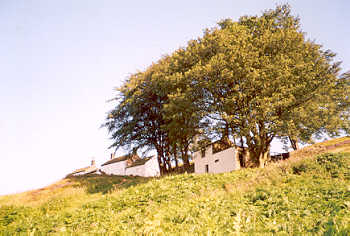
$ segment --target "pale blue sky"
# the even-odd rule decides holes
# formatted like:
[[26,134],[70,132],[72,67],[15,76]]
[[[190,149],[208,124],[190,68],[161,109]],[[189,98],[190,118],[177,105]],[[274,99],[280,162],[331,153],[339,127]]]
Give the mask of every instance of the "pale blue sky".
[[[260,14],[264,10],[286,1],[249,0],[241,1],[151,1],[115,1],[59,0],[55,1],[7,0],[0,0],[0,74],[0,159],[1,163],[0,180],[0,194],[12,193],[45,186],[63,177],[72,170],[89,165],[93,156],[98,164],[108,160],[110,151],[106,149],[110,144],[106,131],[99,128],[111,106],[105,102],[114,96],[113,88],[121,84],[128,74],[141,70],[164,55],[186,44],[187,41],[202,35],[203,29],[214,26],[217,21],[226,18],[237,20],[242,15]],[[303,28],[309,37],[337,53],[343,68],[350,69],[350,28],[348,24],[350,20],[350,2],[346,0],[330,1],[308,1],[298,0],[289,2],[294,13],[300,16]]]

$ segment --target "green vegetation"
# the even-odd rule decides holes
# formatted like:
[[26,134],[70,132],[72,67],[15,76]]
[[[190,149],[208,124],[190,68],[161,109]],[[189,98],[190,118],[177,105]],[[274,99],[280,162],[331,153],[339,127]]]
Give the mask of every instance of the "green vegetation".
[[263,167],[267,161],[271,142],[275,137],[291,141],[293,149],[297,149],[299,141],[308,142],[315,136],[326,133],[333,136],[350,130],[350,73],[341,74],[340,62],[335,61],[335,53],[306,38],[306,33],[302,31],[299,18],[292,15],[289,5],[281,5],[258,16],[243,16],[237,21],[227,19],[219,22],[217,26],[204,31],[203,36],[189,41],[187,45],[166,56],[149,66],[146,70],[131,74],[122,86],[117,89],[116,106],[109,113],[104,125],[110,133],[113,148],[143,148],[156,150],[162,175],[172,171],[171,163],[183,163],[186,170],[189,165],[191,148],[198,144],[221,140],[227,143],[243,143],[248,147],[250,155],[249,165]]
[[205,174],[201,175],[189,174],[173,175],[161,178],[151,178],[112,176],[90,176],[69,178],[43,189],[20,194],[0,197],[0,233],[10,235],[22,232],[38,234],[57,233],[115,233],[123,235],[138,234],[154,235],[159,234],[190,234],[221,235],[239,233],[267,233],[344,235],[350,235],[350,153],[324,153],[311,158],[303,158],[293,157],[289,160],[271,164],[263,169],[247,169],[221,174]]

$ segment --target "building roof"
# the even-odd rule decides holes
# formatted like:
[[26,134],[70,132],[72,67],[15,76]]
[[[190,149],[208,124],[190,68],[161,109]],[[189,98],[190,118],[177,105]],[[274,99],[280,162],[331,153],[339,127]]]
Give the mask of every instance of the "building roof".
[[153,157],[152,155],[151,157],[147,157],[145,158],[139,159],[135,161],[131,164],[126,167],[127,168],[129,168],[137,166],[143,165]]
[[81,168],[76,170],[71,173],[71,174],[75,174],[79,173],[84,172],[92,166],[88,166],[88,167]]
[[118,162],[122,161],[126,161],[129,157],[130,155],[128,154],[123,156],[122,156],[111,159],[101,165],[102,166],[107,165]]
[[90,174],[94,173],[98,171],[98,168],[94,166],[90,166],[90,168],[86,170],[85,169],[85,174]]
[[76,170],[66,176],[70,176],[74,175],[84,172],[83,174],[87,174],[96,172],[99,169],[95,166],[90,166],[82,168]]
[[101,166],[103,166],[118,162],[125,161],[129,159],[136,160],[140,159],[140,157],[136,154],[137,155],[132,154],[129,154],[122,156],[111,159],[108,161],[102,164]]

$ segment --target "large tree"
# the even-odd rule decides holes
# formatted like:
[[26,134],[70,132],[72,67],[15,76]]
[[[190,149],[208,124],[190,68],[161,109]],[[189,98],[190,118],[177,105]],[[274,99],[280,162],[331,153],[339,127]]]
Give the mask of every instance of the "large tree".
[[215,55],[207,62],[198,64],[194,67],[192,76],[200,86],[207,89],[212,106],[212,111],[219,113],[222,119],[229,123],[231,132],[243,138],[249,149],[252,165],[263,167],[268,159],[271,141],[278,136],[289,136],[295,139],[307,140],[315,133],[323,132],[335,134],[348,123],[349,97],[349,78],[347,74],[339,75],[340,62],[333,62],[335,54],[327,50],[322,50],[322,46],[305,38],[305,33],[300,30],[299,19],[291,15],[289,6],[284,5],[265,12],[261,16],[243,17],[237,22],[226,20],[219,23],[220,27],[204,37],[212,38],[214,43],[205,45],[210,51],[215,51]]
[[[103,126],[107,127],[114,141],[111,147],[117,149],[123,147],[127,149],[137,148],[156,149],[158,156],[158,160],[161,173],[166,173],[169,168],[170,162],[166,156],[168,144],[168,136],[162,127],[165,123],[162,114],[162,107],[167,98],[166,94],[159,92],[162,91],[161,84],[156,82],[155,78],[160,71],[164,68],[163,64],[160,63],[150,66],[146,71],[133,74],[118,90],[118,94],[116,98],[118,104],[113,110],[109,112],[107,119]],[[166,58],[164,58],[163,63],[166,62]]]
[[163,58],[150,66],[147,70],[133,74],[119,90],[121,98],[118,105],[110,113],[105,124],[115,140],[113,147],[129,146],[148,147],[154,148],[158,154],[158,159],[163,172],[170,170],[172,160],[177,163],[180,158],[188,168],[189,162],[189,148],[193,142],[194,136],[202,134],[209,130],[217,133],[219,137],[228,141],[229,137],[238,138],[248,146],[251,159],[251,165],[263,167],[267,160],[271,142],[275,137],[289,137],[296,144],[297,140],[308,141],[313,135],[325,133],[333,135],[338,134],[339,130],[349,131],[349,80],[349,74],[340,74],[340,62],[334,62],[335,54],[328,50],[323,50],[321,45],[306,39],[305,33],[301,31],[298,17],[292,16],[288,4],[266,11],[260,16],[241,17],[236,23],[229,19],[220,22],[218,27],[205,31],[203,37],[189,41],[188,45]]

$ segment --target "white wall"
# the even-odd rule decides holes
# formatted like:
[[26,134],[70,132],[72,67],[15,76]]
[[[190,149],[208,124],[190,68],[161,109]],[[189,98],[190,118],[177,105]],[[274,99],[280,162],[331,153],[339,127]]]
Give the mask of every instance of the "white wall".
[[143,165],[127,168],[126,169],[125,175],[131,175],[138,176],[149,177],[160,176],[160,172],[158,162],[156,156],[153,157]]
[[212,145],[211,145],[209,146],[208,146],[205,152],[205,156],[203,159],[201,156],[201,151],[195,152],[194,157],[195,173],[205,173],[205,166],[208,165],[209,169],[209,173],[216,173],[231,172],[229,171],[240,169],[239,162],[237,161],[236,154],[236,149],[234,148],[229,148],[223,151],[213,154],[212,153]]
[[145,168],[145,177],[161,176],[160,175],[160,171],[158,161],[156,156],[153,156],[147,163],[146,161]]
[[126,161],[121,161],[113,163],[107,165],[101,166],[100,170],[106,174],[111,175],[125,175]]
[[126,168],[125,173],[125,175],[142,176],[145,176],[145,165],[138,165],[140,166],[129,167],[131,168]]

